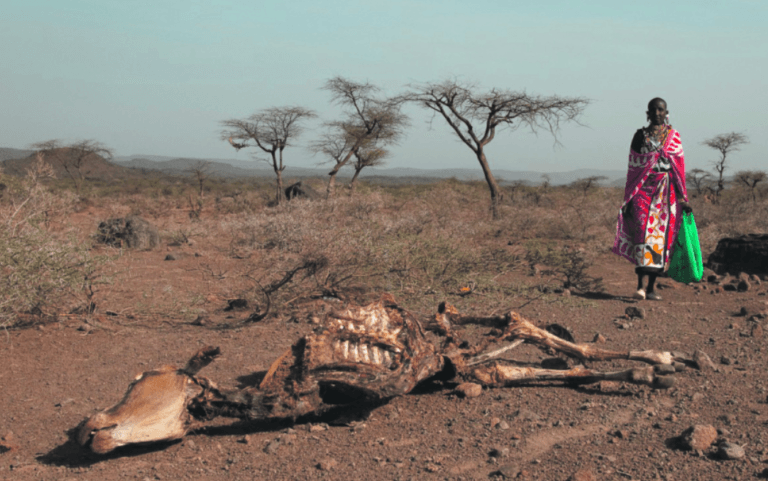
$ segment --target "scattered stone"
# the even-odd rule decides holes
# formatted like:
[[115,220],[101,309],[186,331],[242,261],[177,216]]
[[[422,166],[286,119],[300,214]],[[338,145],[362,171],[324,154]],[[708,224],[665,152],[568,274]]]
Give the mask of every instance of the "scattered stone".
[[510,449],[505,447],[501,448],[496,447],[496,448],[491,449],[490,453],[489,451],[489,456],[496,458],[501,458],[508,457],[510,453]]
[[280,443],[279,439],[275,439],[271,441],[270,441],[264,449],[264,452],[268,454],[275,454],[279,448],[280,447]]
[[721,459],[730,460],[742,459],[745,455],[745,451],[743,447],[737,444],[726,441],[719,445],[717,452],[717,456]]
[[698,402],[705,398],[704,394],[700,393],[696,393],[691,396],[692,403],[693,402],[695,403]]
[[568,289],[564,289],[562,293],[562,296],[569,297],[567,296],[571,296],[571,291]]
[[512,416],[516,419],[523,421],[539,421],[541,417],[537,414],[535,412],[523,409],[515,411]]
[[598,333],[599,334],[596,334],[593,340],[593,343],[601,344],[605,344],[607,340],[606,339],[602,334]]
[[208,321],[208,317],[206,312],[204,311],[200,311],[197,316],[195,320],[191,322],[191,325],[198,326],[204,326],[206,325]]
[[642,308],[634,306],[630,306],[625,309],[625,314],[631,318],[638,318],[643,319],[645,318],[646,312],[644,308]]
[[581,469],[572,474],[568,479],[568,481],[596,481],[595,477],[591,470],[587,469]]
[[699,370],[706,370],[706,369],[715,371],[717,369],[709,356],[704,352],[699,350],[694,353],[693,360]]
[[511,427],[509,425],[506,421],[502,421],[497,425],[497,429],[502,430],[507,430]]
[[735,292],[737,290],[737,286],[733,284],[725,284],[722,288],[723,291]]
[[750,333],[751,337],[758,338],[762,338],[764,334],[763,328],[762,328],[761,324],[757,323],[754,323],[751,328],[751,332]]
[[746,292],[750,290],[751,288],[751,284],[746,280],[742,280],[738,282],[737,288],[738,292]]
[[248,300],[240,298],[235,299],[231,299],[227,300],[228,305],[224,309],[224,311],[231,311],[237,309],[244,309],[248,307]]
[[324,431],[328,430],[328,425],[324,423],[320,424],[314,424],[310,425],[309,430],[311,432],[315,432]]
[[242,444],[249,445],[251,444],[251,439],[249,435],[244,435],[243,437],[238,440],[238,442]]
[[712,274],[707,277],[707,282],[710,283],[716,283],[719,281],[719,277],[716,275]]
[[326,458],[322,460],[317,464],[317,468],[322,471],[330,471],[334,469],[338,464],[338,463],[335,459],[331,458]]
[[472,398],[479,397],[482,393],[482,386],[478,384],[474,383],[470,383],[466,382],[458,385],[455,390],[455,393],[462,397],[467,398]]
[[732,365],[734,360],[727,356],[722,356],[720,362],[724,365]]
[[16,441],[14,433],[10,431],[0,438],[0,454],[18,449],[18,445]]
[[684,449],[691,450],[707,450],[717,438],[718,432],[712,425],[695,425],[685,430],[680,436],[681,445]]
[[166,255],[164,260],[167,261],[173,261],[177,260],[177,258],[174,254],[170,253]]
[[749,277],[749,281],[754,284],[758,286],[761,285],[762,282],[759,276],[758,276],[754,274]]
[[501,467],[493,474],[498,475],[506,479],[517,479],[521,473],[520,469],[517,465],[513,464],[508,464]]

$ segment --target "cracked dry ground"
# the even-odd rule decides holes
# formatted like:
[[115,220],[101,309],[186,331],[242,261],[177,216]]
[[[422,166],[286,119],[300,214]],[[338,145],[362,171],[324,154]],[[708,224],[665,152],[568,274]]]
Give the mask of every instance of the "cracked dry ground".
[[[522,314],[542,325],[554,322],[570,327],[579,342],[590,342],[599,333],[606,339],[604,347],[707,352],[717,369],[679,372],[675,387],[665,392],[611,382],[576,388],[550,384],[486,390],[478,398],[464,399],[451,394],[451,386],[431,385],[366,413],[345,412],[342,416],[306,419],[298,423],[244,424],[222,419],[176,443],[122,449],[100,458],[68,442],[67,432],[87,416],[118,401],[136,374],[166,364],[181,365],[202,345],[220,346],[224,356],[205,369],[205,376],[227,387],[248,382],[248,374],[263,370],[296,339],[315,327],[306,319],[273,319],[241,329],[220,330],[210,327],[226,321],[226,292],[217,291],[194,273],[198,263],[227,263],[215,249],[200,245],[182,248],[178,261],[163,263],[165,250],[128,253],[116,262],[129,283],[115,282],[100,301],[101,311],[112,310],[117,316],[95,315],[87,326],[75,315],[40,327],[3,332],[0,341],[0,410],[0,437],[0,479],[26,480],[207,479],[508,479],[565,480],[580,472],[601,480],[692,480],[759,479],[768,466],[766,337],[747,319],[768,309],[768,283],[753,285],[748,292],[713,292],[715,284],[688,286],[660,279],[662,301],[637,302],[625,297],[634,290],[632,268],[606,252],[598,258],[590,273],[605,278],[608,296],[599,299],[553,295],[519,309]],[[168,320],[148,310],[140,313],[127,309],[149,294],[167,299],[197,290],[212,293],[199,301],[210,315],[210,324],[198,327],[183,319]],[[711,451],[692,452],[675,449],[673,439],[694,424],[710,424],[719,430],[719,437],[745,446],[746,456],[738,460],[718,460]],[[525,344],[507,356],[520,361],[539,361],[548,355]],[[644,319],[621,318],[629,305],[646,309]],[[484,313],[481,295],[469,299],[475,312]],[[606,371],[624,367],[623,362],[592,364]],[[246,318],[248,311],[235,312],[235,318]],[[520,281],[532,281],[520,273]]]

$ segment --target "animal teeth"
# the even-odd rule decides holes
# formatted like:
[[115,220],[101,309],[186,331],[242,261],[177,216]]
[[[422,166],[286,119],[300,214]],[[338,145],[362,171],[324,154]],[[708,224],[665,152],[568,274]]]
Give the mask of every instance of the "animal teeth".
[[344,360],[348,359],[349,355],[349,348],[350,342],[345,340],[342,346],[342,356]]
[[358,362],[359,358],[358,357],[358,348],[357,344],[352,344],[350,347],[350,351],[351,357],[354,362]]
[[361,343],[360,348],[360,353],[362,360],[362,361],[367,363],[371,361],[370,360],[367,345]]

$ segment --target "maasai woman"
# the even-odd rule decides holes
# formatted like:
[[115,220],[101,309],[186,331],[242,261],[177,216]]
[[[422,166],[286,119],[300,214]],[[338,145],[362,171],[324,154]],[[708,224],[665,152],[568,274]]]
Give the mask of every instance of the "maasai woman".
[[[636,265],[638,284],[634,298],[662,300],[654,290],[655,278],[663,272],[669,261],[679,229],[683,211],[690,212],[691,208],[688,203],[685,179],[684,155],[679,133],[669,125],[667,105],[663,99],[655,98],[649,102],[647,114],[650,125],[637,131],[632,140],[624,199],[618,217],[617,233],[612,251]],[[648,278],[647,287],[644,287],[644,277]]]

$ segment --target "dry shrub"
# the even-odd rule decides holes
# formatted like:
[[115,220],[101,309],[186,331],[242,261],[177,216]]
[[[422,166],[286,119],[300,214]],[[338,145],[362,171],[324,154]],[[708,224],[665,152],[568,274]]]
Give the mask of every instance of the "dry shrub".
[[33,319],[55,315],[52,306],[74,297],[92,295],[92,282],[101,259],[91,257],[88,246],[78,240],[72,231],[53,233],[49,227],[49,219],[60,218],[72,212],[76,199],[72,192],[60,192],[55,194],[45,187],[41,180],[52,175],[50,166],[38,160],[29,171],[25,179],[0,177],[8,185],[0,201],[0,293],[0,327],[10,327],[22,324],[20,314],[31,314]]
[[246,259],[247,273],[257,290],[272,283],[297,267],[310,264],[315,267],[297,273],[276,297],[290,300],[298,296],[329,295],[390,291],[402,298],[423,297],[424,292],[444,295],[472,282],[480,286],[489,286],[495,282],[494,277],[520,263],[518,257],[497,248],[484,248],[483,243],[492,238],[493,223],[483,220],[486,210],[469,201],[464,191],[433,186],[406,199],[395,199],[384,192],[373,192],[367,195],[344,196],[321,202],[295,200],[250,216],[237,216],[224,222],[221,227],[232,234],[232,254]]

